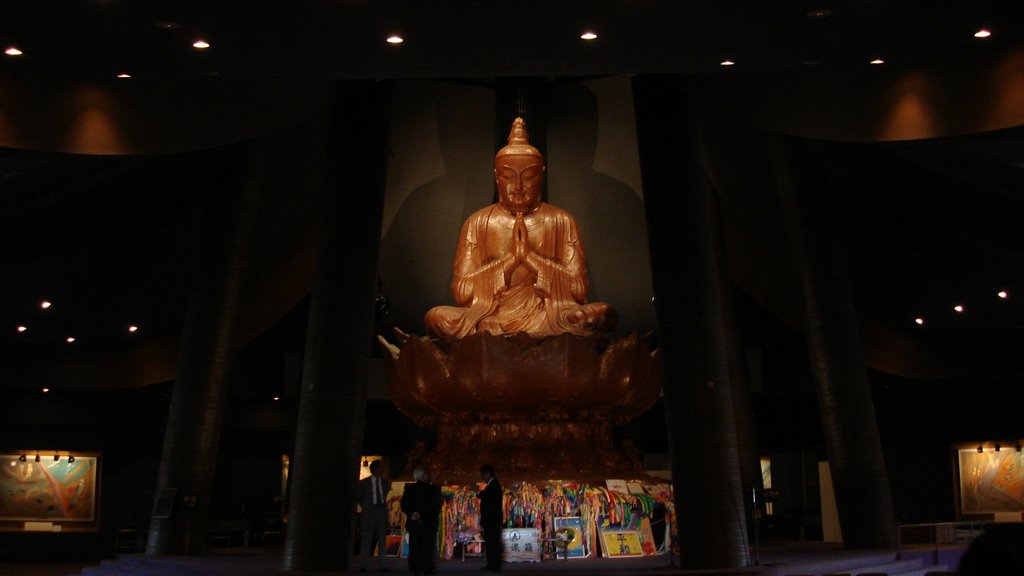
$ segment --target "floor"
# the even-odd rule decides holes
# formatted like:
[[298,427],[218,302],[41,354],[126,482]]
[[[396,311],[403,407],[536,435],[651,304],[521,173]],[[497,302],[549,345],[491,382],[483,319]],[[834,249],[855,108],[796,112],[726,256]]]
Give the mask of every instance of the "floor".
[[[547,561],[539,563],[505,563],[505,574],[556,574],[563,576],[605,574],[613,576],[695,574],[671,565],[668,556],[642,558],[612,559],[597,558]],[[162,573],[169,574],[212,571],[227,576],[261,576],[283,574],[280,550],[245,548],[225,548],[212,551],[210,555],[199,557],[173,557],[156,560],[165,564]],[[760,565],[739,571],[702,572],[708,574],[750,574],[768,576],[788,572],[784,568],[808,566],[841,558],[855,558],[859,555],[879,554],[879,552],[846,552],[837,546],[815,542],[783,542],[763,546],[755,552]],[[73,576],[81,573],[84,568],[93,567],[98,563],[56,563],[34,562],[6,563],[0,562],[0,576]],[[439,562],[439,574],[463,574],[478,573],[483,564],[479,558],[463,562],[456,560]],[[389,557],[386,565],[394,574],[408,574],[407,560]],[[140,555],[127,555],[124,560],[146,562],[154,560]],[[751,560],[754,561],[755,550],[751,549]]]
[[0,562],[0,576],[66,576],[78,574],[86,567],[95,566],[97,563],[51,563],[35,562],[31,563],[23,562]]

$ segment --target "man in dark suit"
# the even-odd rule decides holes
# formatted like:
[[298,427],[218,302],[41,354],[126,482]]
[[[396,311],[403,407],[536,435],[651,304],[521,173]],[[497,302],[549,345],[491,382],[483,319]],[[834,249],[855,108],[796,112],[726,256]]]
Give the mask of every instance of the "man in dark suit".
[[501,485],[497,479],[494,467],[488,463],[480,468],[481,476],[486,485],[477,495],[480,501],[480,524],[485,542],[486,565],[480,571],[495,572],[501,571],[502,554],[503,550],[502,535],[503,513],[503,493]]
[[382,477],[381,460],[375,460],[370,465],[371,476],[360,481],[358,492],[358,502],[362,511],[361,523],[360,566],[360,572],[366,572],[370,562],[369,558],[375,541],[378,547],[377,572],[388,572],[385,562],[386,535],[388,531],[388,512],[386,500],[391,484],[389,480]]
[[429,472],[422,466],[414,469],[413,476],[415,483],[406,484],[401,500],[401,509],[407,516],[406,525],[409,535],[409,555],[408,559],[410,571],[415,575],[436,574],[434,568],[435,542],[439,524],[439,517],[442,501],[440,487],[430,483],[431,477]]

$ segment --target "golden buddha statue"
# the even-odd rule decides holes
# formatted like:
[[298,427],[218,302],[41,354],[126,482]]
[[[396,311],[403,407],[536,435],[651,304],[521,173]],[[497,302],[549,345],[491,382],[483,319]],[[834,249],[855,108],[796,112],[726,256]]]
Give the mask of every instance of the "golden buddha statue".
[[463,223],[453,269],[452,292],[458,306],[439,306],[427,311],[425,325],[429,335],[450,339],[459,339],[479,331],[499,336],[524,333],[537,338],[565,334],[584,336],[613,329],[617,319],[614,309],[605,303],[588,303],[588,281],[584,248],[574,218],[567,212],[541,200],[541,186],[545,170],[544,159],[538,150],[529,144],[524,119],[515,118],[505,147],[496,154],[494,169],[500,201],[474,213]]
[[429,336],[414,336],[397,331],[397,345],[381,337],[390,395],[398,408],[419,426],[437,429],[437,444],[430,450],[410,454],[409,466],[424,465],[442,472],[446,482],[467,482],[475,478],[480,461],[501,461],[513,479],[637,477],[643,467],[636,455],[615,449],[610,425],[629,421],[655,404],[661,389],[661,355],[646,338],[635,333],[620,339],[598,334],[613,329],[618,316],[609,304],[588,302],[587,260],[576,222],[569,212],[540,200],[545,167],[542,155],[529,143],[523,119],[515,119],[506,145],[493,160],[500,201],[473,213],[463,225],[457,248],[451,288],[457,305],[431,308],[424,319]]

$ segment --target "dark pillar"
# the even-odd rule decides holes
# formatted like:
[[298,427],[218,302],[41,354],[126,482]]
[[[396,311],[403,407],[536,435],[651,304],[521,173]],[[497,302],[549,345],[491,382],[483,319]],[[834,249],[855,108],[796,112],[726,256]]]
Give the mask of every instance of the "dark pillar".
[[771,145],[781,209],[803,303],[804,328],[844,543],[847,548],[887,548],[896,546],[896,530],[891,497],[849,279],[842,253],[832,232],[835,228],[827,204],[827,189],[819,184],[810,184],[799,170],[796,143],[790,139],[776,136]]
[[[740,472],[745,514],[748,524],[748,537],[753,538],[758,536],[755,532],[758,520],[755,515],[763,511],[763,480],[761,472],[759,446],[756,421],[753,408],[752,392],[750,388],[750,376],[745,347],[742,340],[735,315],[736,286],[732,286],[726,290],[723,305],[723,318],[727,343],[730,382],[737,433],[737,450],[740,462]],[[760,511],[754,509],[753,496],[756,492]]]
[[378,252],[388,151],[390,83],[354,80],[341,84],[333,109],[328,148],[327,175],[320,203],[316,245],[316,259],[309,314],[303,376],[290,490],[289,519],[284,552],[284,569],[292,572],[345,570],[352,552],[355,510],[354,504],[365,419],[366,375],[373,334]]
[[222,189],[213,188],[207,196],[208,204],[194,251],[196,258],[166,429],[156,490],[156,498],[147,547],[147,555],[201,554],[206,548],[210,502],[233,349],[232,339],[242,283],[247,272],[264,165],[267,157],[266,142],[235,146],[234,171],[234,177],[226,178]]
[[726,340],[722,311],[723,294],[721,248],[714,225],[709,182],[703,166],[698,123],[697,99],[683,77],[637,76],[633,84],[659,339],[664,356],[664,395],[668,423],[681,560],[684,567],[696,569],[744,567],[749,563],[735,420],[729,381]]

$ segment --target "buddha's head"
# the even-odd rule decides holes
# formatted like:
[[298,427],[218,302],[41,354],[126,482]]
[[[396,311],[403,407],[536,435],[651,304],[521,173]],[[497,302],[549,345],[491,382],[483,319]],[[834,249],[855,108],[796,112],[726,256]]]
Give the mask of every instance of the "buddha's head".
[[495,158],[494,172],[499,194],[499,202],[509,213],[528,213],[541,204],[541,190],[545,169],[543,157],[537,149],[529,144],[524,120],[516,117],[510,132],[507,145],[499,150]]

